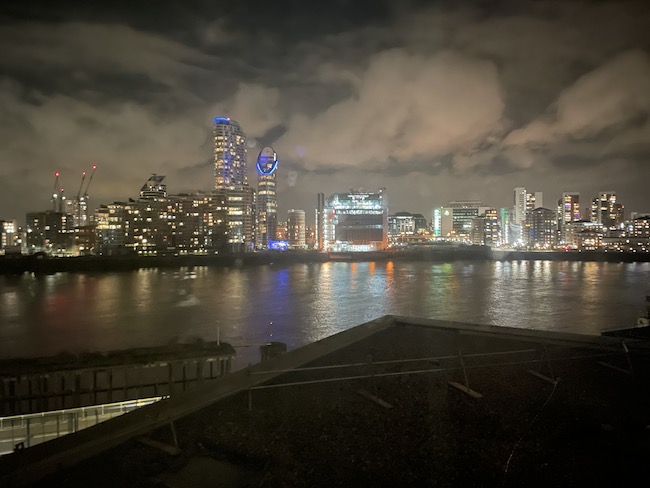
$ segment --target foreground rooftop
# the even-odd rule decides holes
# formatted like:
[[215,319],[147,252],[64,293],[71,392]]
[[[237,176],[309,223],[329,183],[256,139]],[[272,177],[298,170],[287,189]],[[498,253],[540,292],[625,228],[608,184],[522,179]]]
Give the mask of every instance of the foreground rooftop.
[[359,326],[224,377],[213,382],[75,434],[0,458],[0,485],[129,486],[377,486],[622,486],[643,478],[650,449],[650,349],[646,341],[505,328],[388,316]]

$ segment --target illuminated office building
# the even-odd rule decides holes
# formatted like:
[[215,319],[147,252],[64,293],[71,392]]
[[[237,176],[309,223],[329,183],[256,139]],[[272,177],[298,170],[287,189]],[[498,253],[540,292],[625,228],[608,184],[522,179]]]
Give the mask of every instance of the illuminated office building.
[[433,229],[433,235],[447,239],[469,242],[471,241],[472,224],[473,220],[488,211],[490,207],[484,207],[481,201],[468,200],[466,201],[452,201],[442,208],[434,210]]
[[275,151],[270,147],[265,147],[259,154],[257,160],[256,167],[258,175],[258,183],[256,207],[257,222],[256,245],[257,249],[268,249],[271,241],[275,240],[277,224],[277,174],[278,160]]
[[325,203],[323,213],[323,246],[325,251],[342,252],[348,252],[381,250],[387,248],[387,222],[388,210],[386,194],[384,188],[375,193],[369,193],[361,191],[352,191],[348,193],[338,193],[329,197]]
[[388,241],[390,246],[399,245],[404,245],[408,243],[410,239],[417,235],[425,233],[427,229],[427,222],[425,217],[421,214],[414,214],[407,212],[399,212],[388,216]]
[[214,117],[214,166],[215,190],[224,194],[226,198],[228,221],[228,237],[229,251],[236,252],[252,251],[254,247],[255,231],[255,221],[254,208],[256,196],[253,188],[248,185],[246,137],[238,123],[227,117]]

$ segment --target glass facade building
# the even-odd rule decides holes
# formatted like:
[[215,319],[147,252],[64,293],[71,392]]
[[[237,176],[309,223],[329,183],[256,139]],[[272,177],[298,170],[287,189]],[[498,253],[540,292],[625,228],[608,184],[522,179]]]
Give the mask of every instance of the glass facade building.
[[387,247],[387,224],[388,208],[385,190],[381,189],[376,193],[359,192],[338,193],[329,197],[325,203],[323,213],[323,243],[325,251],[342,252],[349,252],[382,250]]

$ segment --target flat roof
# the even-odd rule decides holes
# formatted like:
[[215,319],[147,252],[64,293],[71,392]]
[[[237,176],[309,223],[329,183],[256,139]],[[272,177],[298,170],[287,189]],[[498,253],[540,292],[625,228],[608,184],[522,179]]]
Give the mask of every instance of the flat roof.
[[646,341],[386,316],[226,376],[211,383],[83,431],[0,458],[0,481],[12,486],[40,480],[44,486],[66,480],[66,486],[100,485],[163,486],[211,485],[234,486],[333,486],[424,486],[529,486],[620,485],[641,479],[650,447],[650,350]]

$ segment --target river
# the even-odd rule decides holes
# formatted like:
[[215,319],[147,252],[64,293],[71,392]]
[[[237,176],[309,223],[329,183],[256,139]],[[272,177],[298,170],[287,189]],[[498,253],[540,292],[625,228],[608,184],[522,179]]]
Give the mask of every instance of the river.
[[0,358],[52,355],[61,352],[101,351],[163,344],[177,340],[216,340],[217,336],[238,348],[237,368],[259,360],[258,345],[271,340],[286,342],[290,350],[383,315],[393,314],[504,326],[595,334],[606,328],[632,325],[641,310],[650,281],[650,263],[610,263],[541,261],[425,263],[388,261],[355,263],[338,262],[222,268],[195,267],[176,270],[151,269],[111,273],[60,273],[48,275],[0,276]]

